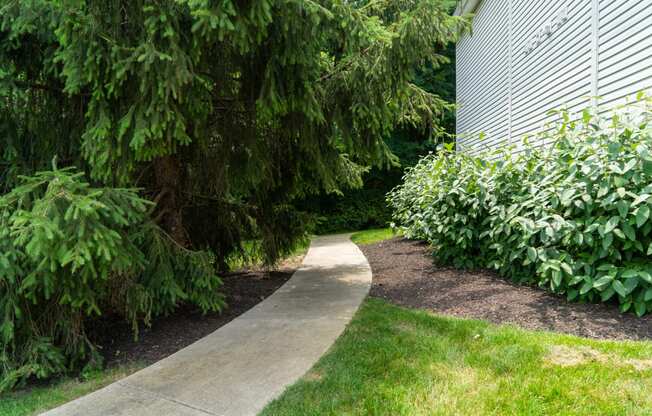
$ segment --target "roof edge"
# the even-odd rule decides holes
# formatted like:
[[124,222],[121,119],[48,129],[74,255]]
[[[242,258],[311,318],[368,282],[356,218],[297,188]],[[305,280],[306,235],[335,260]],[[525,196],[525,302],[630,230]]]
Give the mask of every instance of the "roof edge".
[[474,12],[477,8],[481,0],[459,0],[456,8],[454,14],[455,15],[459,16],[467,13]]

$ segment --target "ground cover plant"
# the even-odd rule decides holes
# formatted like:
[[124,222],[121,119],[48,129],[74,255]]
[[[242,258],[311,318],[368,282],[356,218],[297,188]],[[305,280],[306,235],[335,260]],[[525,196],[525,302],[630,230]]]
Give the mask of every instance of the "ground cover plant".
[[506,414],[515,415],[563,414],[568,415],[644,415],[652,413],[652,399],[649,394],[652,383],[652,345],[648,342],[621,342],[588,340],[571,336],[542,332],[530,332],[507,326],[495,326],[482,321],[451,318],[394,306],[378,299],[371,298],[365,301],[350,324],[328,353],[306,375],[263,411],[262,415],[286,416],[293,415],[486,415]]
[[[648,261],[652,251],[652,124],[652,102],[639,94],[638,103],[616,111],[613,116],[596,115],[589,109],[576,116],[560,110],[560,121],[550,129],[525,142],[520,152],[511,155],[510,149],[476,155],[448,150],[425,158],[405,175],[404,182],[387,197],[394,210],[394,219],[406,237],[426,240],[432,244],[437,261],[465,268],[491,268],[518,282],[540,285],[573,301],[616,302],[623,312],[632,311],[641,316],[652,309],[652,264]],[[547,147],[535,147],[531,143],[552,143]]]

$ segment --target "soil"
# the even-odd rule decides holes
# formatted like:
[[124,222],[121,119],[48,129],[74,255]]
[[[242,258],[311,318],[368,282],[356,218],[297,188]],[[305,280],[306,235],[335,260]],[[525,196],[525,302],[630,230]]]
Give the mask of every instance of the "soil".
[[243,270],[221,276],[224,284],[220,291],[225,294],[228,307],[220,313],[203,314],[196,307],[182,306],[169,316],[161,317],[153,321],[151,327],[140,329],[138,339],[134,339],[132,328],[121,319],[108,323],[105,329],[106,339],[100,342],[106,366],[111,366],[136,362],[143,365],[149,365],[166,357],[213,332],[248,310],[273,293],[288,280],[301,263],[303,256],[297,256],[283,261],[274,270],[256,269]]
[[465,271],[434,266],[429,247],[425,243],[396,238],[385,242],[360,246],[370,264],[373,272],[371,296],[382,298],[402,306],[426,309],[439,313],[460,317],[481,319],[500,324],[514,324],[526,329],[554,331],[592,338],[611,339],[652,339],[652,314],[639,318],[632,314],[621,314],[614,304],[600,304],[568,303],[566,299],[551,294],[539,288],[517,285],[501,278],[491,271]]

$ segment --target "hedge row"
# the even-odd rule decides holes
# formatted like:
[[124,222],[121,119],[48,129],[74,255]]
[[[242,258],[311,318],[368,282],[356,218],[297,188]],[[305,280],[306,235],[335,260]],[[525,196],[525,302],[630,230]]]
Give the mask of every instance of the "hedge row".
[[545,132],[538,135],[532,143],[550,143],[544,147],[532,146],[526,139],[520,148],[486,153],[477,156],[449,150],[425,158],[405,175],[403,183],[389,194],[388,200],[393,209],[393,218],[407,237],[427,240],[432,243],[437,261],[463,268],[491,268],[519,283],[535,284],[567,297],[569,301],[617,302],[622,312],[632,310],[640,316],[652,310],[652,219],[652,101],[639,95],[637,103],[619,110],[607,118],[586,110],[576,117],[564,111],[559,111],[560,121]]

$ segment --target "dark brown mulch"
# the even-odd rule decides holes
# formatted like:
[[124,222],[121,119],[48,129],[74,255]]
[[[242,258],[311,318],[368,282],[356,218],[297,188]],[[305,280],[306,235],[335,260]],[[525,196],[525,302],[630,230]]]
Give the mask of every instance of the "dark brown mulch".
[[257,270],[246,270],[221,277],[224,283],[221,291],[225,294],[228,307],[221,313],[209,313],[204,315],[195,307],[181,307],[171,315],[156,319],[150,328],[142,328],[139,333],[139,338],[135,341],[130,326],[125,324],[123,320],[108,323],[101,344],[105,363],[110,366],[132,362],[136,362],[148,365],[166,357],[216,330],[251,308],[270,295],[288,280],[301,262],[301,256],[284,261],[275,271]]
[[632,314],[620,314],[616,306],[609,304],[591,304],[569,303],[563,298],[552,295],[539,288],[515,285],[489,271],[464,271],[434,266],[428,247],[423,243],[398,238],[361,247],[372,268],[373,274],[372,296],[382,298],[403,306],[427,309],[435,312],[459,317],[483,319],[498,324],[511,323],[530,330],[549,330],[593,338],[622,339],[652,339],[652,315],[639,318]]

